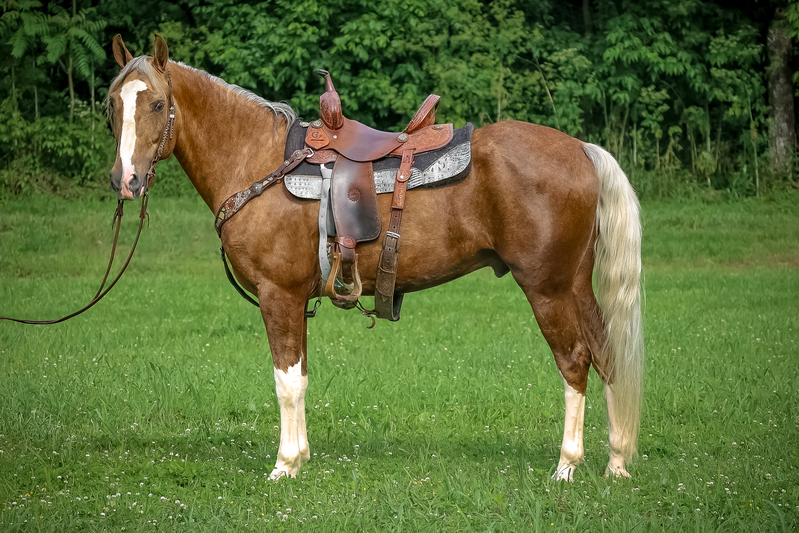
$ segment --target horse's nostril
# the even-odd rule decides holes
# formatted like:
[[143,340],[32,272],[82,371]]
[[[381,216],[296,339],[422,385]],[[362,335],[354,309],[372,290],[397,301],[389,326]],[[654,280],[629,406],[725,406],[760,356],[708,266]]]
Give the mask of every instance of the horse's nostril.
[[139,187],[141,183],[139,178],[137,174],[133,174],[129,182],[129,189],[132,191],[136,191]]
[[110,173],[109,182],[110,180],[110,186],[113,191],[118,192],[119,192],[120,188],[115,185],[113,173]]

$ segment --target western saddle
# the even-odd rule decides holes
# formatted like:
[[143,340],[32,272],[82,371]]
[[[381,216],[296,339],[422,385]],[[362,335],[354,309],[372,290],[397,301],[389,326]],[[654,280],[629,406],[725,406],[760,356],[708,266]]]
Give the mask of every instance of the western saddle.
[[[333,264],[325,285],[324,293],[335,305],[345,308],[355,307],[363,291],[358,268],[357,243],[375,240],[383,233],[375,188],[373,162],[388,157],[397,157],[401,159],[394,186],[389,227],[385,235],[376,277],[375,296],[375,310],[368,314],[394,321],[398,320],[402,298],[401,294],[394,295],[400,240],[400,229],[408,182],[415,155],[443,148],[453,139],[453,124],[435,124],[435,113],[440,97],[436,95],[428,96],[405,129],[399,133],[384,132],[376,130],[343,116],[340,98],[327,71],[319,70],[325,79],[326,90],[320,97],[320,119],[309,124],[305,138],[306,147],[314,151],[306,162],[319,164],[334,163],[330,181],[330,198],[336,234],[332,247]],[[339,293],[337,286],[346,288]]]

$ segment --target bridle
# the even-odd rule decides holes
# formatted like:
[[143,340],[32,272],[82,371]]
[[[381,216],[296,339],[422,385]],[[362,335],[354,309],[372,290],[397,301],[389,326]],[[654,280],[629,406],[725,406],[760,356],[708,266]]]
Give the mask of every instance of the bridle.
[[168,102],[170,103],[168,120],[165,126],[159,146],[150,165],[150,168],[147,173],[144,188],[142,195],[146,194],[148,188],[152,185],[152,181],[155,176],[155,166],[157,162],[161,160],[163,152],[167,139],[167,135],[169,135],[169,140],[173,138],[174,131],[175,105],[173,97],[173,93],[171,77],[171,74],[168,69],[166,70],[168,81],[169,92],[168,95]]
[[172,139],[174,135],[175,105],[170,72],[166,69],[169,89],[168,100],[170,105],[168,119],[163,132],[160,144],[152,160],[143,185],[141,196],[142,202],[139,216],[140,220],[138,229],[135,239],[128,257],[119,273],[107,287],[105,287],[113,264],[120,230],[124,201],[119,199],[112,221],[112,230],[116,226],[112,248],[108,265],[100,287],[89,303],[81,309],[63,317],[51,320],[27,320],[8,317],[0,317],[0,320],[6,320],[26,324],[44,325],[60,323],[83,313],[100,301],[117,283],[129,265],[134,253],[146,219],[148,219],[147,207],[149,198],[148,190],[155,176],[155,166],[162,157],[167,138]]

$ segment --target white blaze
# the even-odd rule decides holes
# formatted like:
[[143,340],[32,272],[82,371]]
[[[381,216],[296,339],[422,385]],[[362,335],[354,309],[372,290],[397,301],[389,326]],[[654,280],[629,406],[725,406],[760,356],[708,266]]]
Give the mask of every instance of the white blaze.
[[121,94],[123,109],[123,120],[119,152],[122,164],[123,175],[121,184],[123,189],[129,189],[128,184],[130,179],[135,172],[134,166],[132,162],[132,158],[135,148],[137,136],[135,118],[137,94],[147,89],[147,85],[142,80],[132,80],[124,85],[121,90]]

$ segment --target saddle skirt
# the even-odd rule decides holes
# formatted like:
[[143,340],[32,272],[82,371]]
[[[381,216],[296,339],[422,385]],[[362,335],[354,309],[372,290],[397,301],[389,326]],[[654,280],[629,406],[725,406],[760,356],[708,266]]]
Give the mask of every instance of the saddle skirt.
[[[471,167],[471,137],[474,127],[470,122],[454,131],[452,140],[445,146],[437,150],[423,153],[416,156],[413,163],[411,176],[407,183],[407,189],[442,187],[462,180],[469,174]],[[323,178],[320,164],[303,162],[284,177],[285,186],[295,197],[312,200],[321,200]],[[401,161],[400,157],[390,155],[373,162],[374,187],[377,194],[393,193],[396,177]],[[300,122],[295,122],[290,131],[286,146],[286,157],[303,146],[305,139],[305,129]]]

